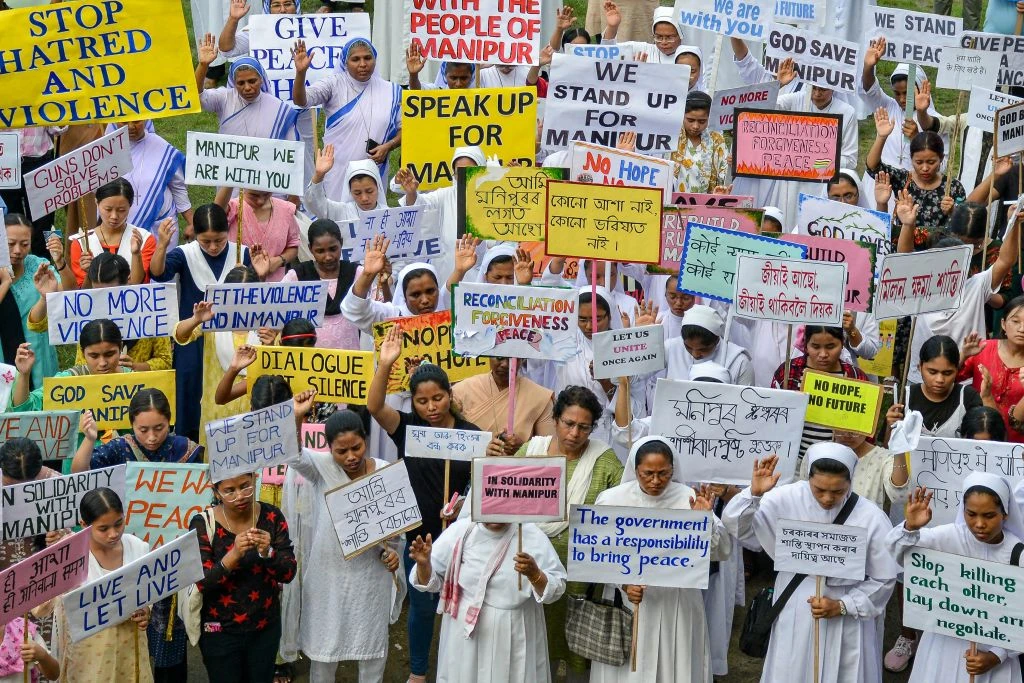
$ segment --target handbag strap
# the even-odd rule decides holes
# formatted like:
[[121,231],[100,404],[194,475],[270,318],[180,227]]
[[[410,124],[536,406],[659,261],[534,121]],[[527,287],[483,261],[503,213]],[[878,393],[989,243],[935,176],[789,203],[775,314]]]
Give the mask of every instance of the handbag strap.
[[[589,583],[585,595],[586,600],[589,602],[594,602],[594,595],[598,584]],[[613,593],[613,603],[615,608],[622,608],[623,604],[620,590],[616,589]]]
[[1020,560],[1023,552],[1024,554],[1024,542],[1020,542],[1015,545],[1011,552],[1011,556],[1010,565],[1021,566]]

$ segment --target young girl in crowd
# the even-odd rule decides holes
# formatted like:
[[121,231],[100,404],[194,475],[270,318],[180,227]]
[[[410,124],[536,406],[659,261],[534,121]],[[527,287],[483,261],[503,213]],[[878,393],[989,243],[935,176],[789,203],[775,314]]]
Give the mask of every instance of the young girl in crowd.
[[1024,296],[1019,296],[1008,302],[1004,308],[1005,314],[999,323],[1003,333],[1002,338],[994,339],[984,339],[977,333],[973,333],[964,340],[962,349],[963,355],[962,364],[956,376],[957,381],[971,380],[973,388],[989,394],[994,407],[1005,417],[1008,440],[1017,443],[1024,442],[1024,385],[1021,378],[1024,370]]
[[[87,273],[92,259],[103,251],[120,255],[131,264],[129,283],[136,284],[149,281],[150,264],[156,247],[154,236],[146,229],[130,224],[128,218],[136,194],[130,183],[121,177],[96,190],[95,196],[100,218],[94,230],[73,236],[70,242],[70,265],[78,286],[88,288]],[[169,225],[176,233],[177,225],[173,219],[166,219],[161,225]]]
[[[241,243],[253,250],[258,247],[267,254],[269,261],[268,274],[262,279],[275,282],[284,278],[286,264],[294,261],[297,256],[300,236],[299,226],[295,218],[296,210],[295,204],[275,197],[269,192],[246,190],[244,194]],[[230,199],[230,188],[222,188],[218,193],[215,201],[227,213],[228,240],[237,244],[239,240],[239,223],[238,218],[239,198]]]

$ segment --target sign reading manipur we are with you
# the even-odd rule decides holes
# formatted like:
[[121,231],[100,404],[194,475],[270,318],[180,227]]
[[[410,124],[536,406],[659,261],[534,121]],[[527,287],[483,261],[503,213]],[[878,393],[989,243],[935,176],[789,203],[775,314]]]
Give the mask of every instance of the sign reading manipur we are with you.
[[839,172],[842,141],[842,115],[744,109],[736,108],[735,113],[735,125],[733,141],[733,177],[764,178],[778,180],[792,180],[825,183]]
[[187,136],[185,175],[187,184],[213,187],[228,186],[251,190],[302,196],[304,191],[305,144],[298,141],[215,134],[189,130]]
[[392,368],[388,383],[387,393],[397,393],[409,390],[409,379],[419,364],[424,362],[436,365],[445,371],[450,381],[455,382],[489,371],[489,362],[484,358],[457,355],[453,349],[451,312],[446,310],[427,314],[389,320],[373,325],[375,353],[379,358],[380,348],[387,333],[393,326],[398,325],[401,331],[402,352]]

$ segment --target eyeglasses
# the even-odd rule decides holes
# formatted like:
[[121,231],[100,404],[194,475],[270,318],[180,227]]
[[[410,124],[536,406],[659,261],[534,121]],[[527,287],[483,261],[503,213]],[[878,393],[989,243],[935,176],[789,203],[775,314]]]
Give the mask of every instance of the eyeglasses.
[[675,35],[664,35],[652,34],[652,42],[656,44],[665,43],[669,43],[674,41],[679,40],[679,36]]
[[290,0],[286,0],[283,2],[274,2],[270,4],[270,10],[279,9],[292,9],[296,7],[296,3]]
[[239,498],[239,496],[246,498],[250,497],[256,488],[252,485],[248,485],[238,490],[227,493],[221,493],[220,496],[223,501],[228,502],[232,502]]
[[567,431],[579,430],[580,433],[586,434],[591,433],[595,426],[592,424],[579,423],[567,420],[559,419],[559,421],[564,426]]
[[651,480],[655,479],[662,480],[667,480],[671,479],[673,473],[672,470],[658,471],[647,471],[637,470],[636,474],[640,478],[646,480]]
[[854,202],[858,200],[858,195],[853,192],[849,192],[844,194],[838,195],[833,195],[830,197],[832,200],[836,200],[841,201],[845,203],[850,203]]

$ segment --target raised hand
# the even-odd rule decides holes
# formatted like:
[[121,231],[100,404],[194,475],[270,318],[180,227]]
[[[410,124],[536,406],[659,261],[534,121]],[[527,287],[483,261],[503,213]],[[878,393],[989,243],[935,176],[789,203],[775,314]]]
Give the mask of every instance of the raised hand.
[[387,250],[390,245],[390,240],[383,235],[376,235],[373,239],[372,243],[367,245],[363,261],[363,271],[369,276],[375,277],[384,269],[387,258]]
[[166,248],[172,240],[177,227],[173,220],[167,219],[158,225],[157,236],[158,245]]
[[635,309],[634,314],[635,325],[638,327],[652,325],[656,324],[660,308],[651,300],[642,301]]
[[794,59],[790,58],[786,58],[780,63],[777,75],[777,79],[782,86],[786,86],[797,77]]
[[879,171],[876,173],[874,190],[875,200],[878,206],[883,206],[888,205],[893,193],[890,175],[884,171]]
[[920,210],[920,205],[916,203],[906,188],[897,194],[897,201],[895,207],[895,214],[905,228],[915,226]]
[[752,496],[760,496],[772,489],[778,482],[782,474],[774,472],[778,461],[778,455],[773,455],[760,460],[755,459],[752,475],[750,488]]
[[932,499],[933,493],[925,487],[917,487],[910,495],[907,503],[905,507],[905,522],[904,526],[907,531],[915,531],[927,525],[932,520],[932,512],[930,505]]
[[621,23],[621,13],[617,5],[610,0],[606,0],[603,6],[606,26],[613,28],[617,28]]
[[130,240],[130,252],[133,256],[141,254],[143,242],[141,233],[133,230]]
[[981,352],[983,345],[983,340],[981,335],[977,332],[972,332],[965,337],[961,346],[961,359],[962,361]]
[[573,27],[576,19],[574,9],[572,6],[566,5],[556,12],[556,25],[563,32]]
[[30,343],[26,342],[19,345],[16,354],[14,363],[16,368],[21,374],[26,375],[30,374],[35,362],[35,354],[31,347]]
[[457,240],[455,252],[455,260],[454,271],[464,274],[474,267],[477,262],[477,249],[481,243],[479,239],[471,235],[467,234]]
[[257,355],[257,351],[254,346],[247,344],[243,344],[236,349],[230,363],[230,368],[236,370],[240,370],[245,368],[255,362]]
[[716,494],[712,486],[702,483],[696,491],[696,495],[690,498],[690,506],[692,510],[707,511],[713,510]]
[[413,40],[406,52],[406,63],[407,69],[410,75],[415,75],[420,73],[424,67],[426,61],[421,52],[419,44]]
[[49,264],[42,264],[36,271],[33,277],[33,284],[38,293],[45,299],[47,294],[57,292],[59,289],[58,280],[52,268]]
[[401,332],[399,325],[395,324],[390,327],[382,342],[379,353],[380,364],[390,366],[394,364],[400,356],[402,349]]
[[408,551],[410,558],[419,565],[428,566],[429,568],[432,548],[432,538],[431,534],[427,534],[426,539],[419,535],[410,543]]
[[916,86],[914,101],[916,111],[921,112],[926,112],[931,104],[931,88],[930,81],[924,80],[920,86]]
[[277,331],[269,328],[262,327],[257,330],[257,336],[261,344],[266,346],[268,345],[272,345],[276,339],[278,334]]
[[96,441],[98,437],[98,428],[91,410],[85,410],[81,413],[80,420],[80,431],[88,441]]
[[515,251],[514,260],[514,267],[515,277],[517,284],[525,286],[531,284],[533,279],[533,264],[531,256],[526,250],[519,248]]
[[395,182],[400,185],[405,193],[409,194],[417,192],[419,184],[414,175],[408,167],[403,167],[398,170],[394,178]]
[[213,306],[212,302],[203,300],[196,303],[193,307],[193,317],[197,319],[200,323],[206,323],[213,319],[214,315]]
[[207,33],[197,45],[198,58],[200,63],[208,67],[217,57],[219,53],[216,39],[212,33]]
[[313,182],[318,183],[323,180],[327,173],[331,171],[335,162],[335,150],[333,144],[327,144],[322,149],[315,152],[315,172]]
[[869,45],[864,54],[864,67],[875,67],[885,54],[886,46],[886,39],[880,36],[878,39],[870,41]]
[[62,240],[54,231],[46,241],[46,247],[54,264],[64,261],[64,246]]
[[894,121],[890,120],[887,110],[883,107],[879,107],[874,114],[874,118],[876,126],[876,132],[877,136],[882,138],[887,137],[893,132],[895,126]]
[[292,49],[292,55],[295,68],[297,74],[305,74],[308,70],[311,64],[311,59],[306,49],[304,40],[297,40]]
[[239,20],[245,16],[250,11],[250,7],[246,0],[232,0],[229,9],[229,17],[232,19]]
[[271,259],[269,254],[261,244],[255,244],[251,247],[250,256],[253,268],[261,280],[265,278],[271,271],[270,263]]
[[636,133],[633,131],[626,131],[619,134],[616,143],[616,149],[629,152],[635,151],[636,141]]
[[992,378],[990,372],[986,366],[979,364],[979,371],[981,375],[981,382],[979,388],[979,394],[983,401],[994,400],[992,394]]
[[303,418],[309,414],[313,407],[317,393],[316,389],[307,389],[293,396],[293,403],[295,414],[298,418]]
[[545,66],[550,65],[554,54],[554,50],[551,45],[546,45],[542,48],[539,60],[539,66]]

